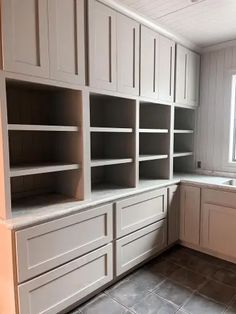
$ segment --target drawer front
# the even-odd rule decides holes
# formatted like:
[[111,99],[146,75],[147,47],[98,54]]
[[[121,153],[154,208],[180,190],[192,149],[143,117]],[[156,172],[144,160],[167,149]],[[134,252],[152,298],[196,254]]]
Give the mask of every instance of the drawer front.
[[116,274],[117,276],[127,271],[136,265],[140,263],[166,247],[167,243],[167,225],[165,219],[161,221],[153,224],[134,233],[116,241]]
[[94,209],[89,210],[67,217],[16,232],[16,248],[17,256],[18,278],[18,282],[24,281],[41,274],[93,250],[110,242],[113,237],[113,233],[112,204],[108,204]]
[[202,204],[207,203],[211,204],[220,205],[227,207],[236,208],[236,193],[232,192],[223,191],[211,189],[202,189],[201,200],[201,202]]
[[116,238],[121,237],[144,227],[150,224],[162,219],[166,217],[167,213],[167,188],[159,190],[153,191],[123,200],[116,203]]
[[112,280],[113,276],[112,257],[112,243],[106,246],[64,265],[50,272],[18,286],[19,306],[19,314],[36,314],[40,313],[49,314],[59,313],[61,311]]

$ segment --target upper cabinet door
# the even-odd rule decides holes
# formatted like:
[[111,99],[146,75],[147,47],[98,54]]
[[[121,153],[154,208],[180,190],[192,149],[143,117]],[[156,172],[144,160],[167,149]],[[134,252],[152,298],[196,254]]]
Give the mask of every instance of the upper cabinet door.
[[3,45],[3,68],[8,71],[25,74],[43,77],[49,77],[49,71],[48,40],[48,19],[47,0],[2,0],[2,23]]
[[188,104],[192,106],[197,106],[199,102],[199,95],[200,67],[200,56],[197,54],[191,51],[189,51],[188,56],[188,63],[187,90],[187,94]]
[[187,104],[187,78],[188,54],[188,50],[185,48],[179,45],[177,45],[176,58],[176,76],[175,97],[175,102],[178,104]]
[[91,87],[99,88],[109,90],[116,90],[117,87],[116,72],[116,12],[107,6],[102,4],[95,0],[90,0],[89,3],[89,81]]
[[166,102],[173,102],[174,98],[174,72],[175,66],[174,68],[175,56],[175,43],[171,40],[161,35],[160,34],[159,38],[158,65],[158,82],[157,80],[158,88],[158,100]]
[[118,81],[117,82],[117,87],[118,91],[134,95],[139,95],[139,24],[135,21],[121,14],[117,14],[117,77]]
[[159,41],[159,35],[155,32],[145,26],[141,26],[141,59],[140,68],[141,66],[140,75],[141,75],[140,80],[140,92],[141,96],[152,98],[157,98],[158,94],[157,85],[157,56]]
[[49,8],[49,25],[50,59],[50,74],[53,79],[85,85],[85,42],[84,25],[84,0],[51,0],[48,2]]

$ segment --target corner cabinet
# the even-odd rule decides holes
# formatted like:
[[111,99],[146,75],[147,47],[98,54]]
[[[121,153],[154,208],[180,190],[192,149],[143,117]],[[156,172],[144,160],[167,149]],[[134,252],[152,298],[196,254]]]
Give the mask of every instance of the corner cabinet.
[[3,69],[12,72],[32,75],[42,77],[48,77],[49,75],[48,35],[48,0],[34,0],[36,1],[26,0],[21,1],[13,0],[3,0],[1,6],[2,30],[3,52],[2,50],[3,58]]
[[105,5],[95,0],[91,0],[89,3],[89,86],[96,88],[100,88],[106,90],[118,91],[132,95],[139,95],[139,23],[119,13]]
[[175,103],[179,105],[197,106],[199,101],[199,83],[200,77],[199,79],[200,73],[200,55],[199,55],[180,45],[177,45],[176,52],[176,73],[175,96]]
[[167,38],[144,26],[141,26],[141,44],[140,79],[140,92],[141,96],[145,97],[152,98],[159,101],[164,103],[173,102],[174,96],[174,78],[175,44],[173,41]]
[[3,0],[1,8],[2,20],[2,50],[2,56],[3,62],[2,66],[4,70],[20,74],[24,74],[43,78],[47,78],[70,83],[85,84],[85,40],[84,28],[85,24],[84,19],[84,0],[71,0],[67,1],[59,0],[34,0],[36,1],[26,0],[21,1],[13,0]]

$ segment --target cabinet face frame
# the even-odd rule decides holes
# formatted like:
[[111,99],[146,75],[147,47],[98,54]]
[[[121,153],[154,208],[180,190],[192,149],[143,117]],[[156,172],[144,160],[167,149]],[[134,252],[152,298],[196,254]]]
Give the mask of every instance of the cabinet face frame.
[[168,188],[168,245],[169,245],[179,240],[180,226],[180,188],[177,184]]
[[74,66],[73,72],[63,69],[67,62],[66,58],[60,60],[60,55],[59,46],[65,44],[62,42],[60,42],[60,32],[59,27],[60,21],[57,15],[57,6],[59,5],[57,0],[50,0],[48,3],[49,27],[49,41],[50,63],[50,75],[53,79],[58,80],[85,85],[85,15],[84,0],[74,0],[67,4],[72,6],[71,12],[73,12],[74,26],[74,35],[71,41],[71,45],[65,49],[71,49],[74,53]]
[[[110,90],[115,91],[117,88],[117,81],[116,74],[117,70],[116,53],[116,31],[117,33],[116,24],[116,11],[105,5],[95,0],[89,0],[88,5],[89,29],[88,34],[89,32],[89,85],[92,87],[106,90]],[[97,51],[97,43],[101,41],[100,48],[104,49],[104,47],[108,47],[106,53],[108,57],[108,61],[105,55],[101,51]],[[101,15],[104,16],[102,20],[100,19]],[[108,76],[104,76],[105,70],[107,75]],[[100,59],[96,58],[100,54]],[[102,68],[102,63],[106,65]],[[97,39],[97,31],[99,36]],[[104,36],[104,32],[106,33]]]
[[[139,95],[139,50],[140,30],[140,26],[138,22],[129,18],[122,14],[117,13],[117,91],[132,95]],[[131,34],[132,40],[129,39]]]
[[[3,51],[3,68],[8,71],[18,73],[25,74],[47,78],[49,77],[49,62],[48,45],[49,47],[48,38],[48,0],[35,0],[36,8],[35,16],[36,22],[35,20],[36,43],[30,42],[29,44],[29,37],[26,38],[27,42],[27,46],[25,48],[26,42],[23,42],[18,39],[19,48],[17,48],[16,43],[16,36],[14,26],[14,15],[17,8],[15,7],[16,5],[15,0],[2,0],[2,17]],[[14,54],[19,50],[23,50],[34,51],[37,60],[34,65],[30,60],[21,60]],[[27,18],[23,25],[26,30],[29,26],[27,24]],[[24,38],[26,34],[21,34],[21,37]],[[27,7],[24,9],[27,10]]]

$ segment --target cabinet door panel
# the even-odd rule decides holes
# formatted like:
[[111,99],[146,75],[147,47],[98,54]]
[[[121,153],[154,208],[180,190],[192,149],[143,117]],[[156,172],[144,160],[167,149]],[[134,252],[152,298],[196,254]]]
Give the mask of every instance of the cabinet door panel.
[[178,185],[176,185],[169,188],[168,201],[168,244],[171,244],[179,240],[180,220],[180,193],[179,189],[180,189]]
[[181,201],[180,214],[180,239],[191,244],[199,245],[200,239],[200,188],[189,186],[181,186],[181,196],[180,203]]
[[157,86],[157,54],[159,41],[158,40],[159,35],[147,27],[141,26],[141,57],[140,55],[141,61],[141,67],[140,76],[141,74],[140,82],[141,96],[153,98],[157,98],[158,93]]
[[121,14],[117,14],[117,59],[118,91],[134,95],[139,95],[139,24],[135,21]]
[[2,16],[3,20],[2,26],[3,40],[3,66],[5,70],[19,73],[45,77],[49,76],[48,38],[48,21],[47,0],[2,0],[2,7],[3,12]]
[[108,7],[102,4],[97,1],[91,0],[89,3],[89,81],[91,86],[96,88],[100,88],[108,90],[116,90],[116,30],[116,12]]
[[174,90],[174,63],[175,49],[175,45],[173,41],[165,37],[160,35],[159,40],[158,63],[158,82],[157,80],[158,88],[158,99],[165,102],[173,102]]
[[50,57],[50,65],[51,75],[54,79],[76,83],[83,85],[85,84],[85,55],[84,51],[85,47],[84,42],[84,0],[49,0],[49,11]]
[[202,207],[202,212],[201,245],[205,248],[220,254],[227,255],[225,256],[236,258],[236,248],[235,244],[236,232],[236,208],[232,208],[205,203]]
[[199,85],[200,65],[200,56],[197,54],[191,51],[189,51],[188,56],[188,68],[187,87],[187,94],[188,104],[192,106],[196,106],[198,105],[199,97]]
[[187,49],[179,45],[177,45],[176,58],[176,76],[175,97],[175,102],[178,104],[187,104],[187,75],[188,57],[188,53]]

